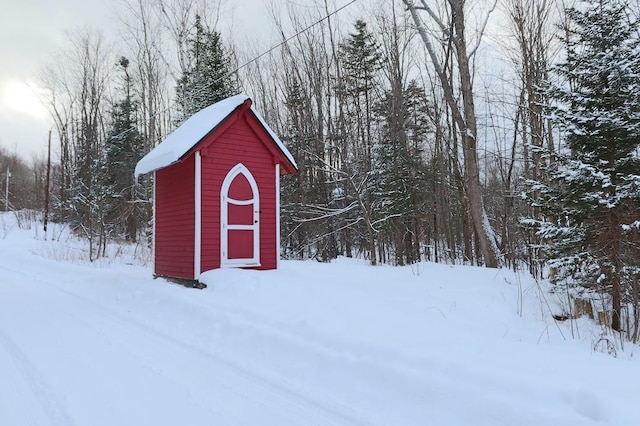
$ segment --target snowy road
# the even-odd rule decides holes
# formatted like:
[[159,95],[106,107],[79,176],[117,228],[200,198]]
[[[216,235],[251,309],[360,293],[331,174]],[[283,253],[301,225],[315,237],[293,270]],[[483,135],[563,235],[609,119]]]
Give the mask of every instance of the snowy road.
[[[39,425],[97,426],[108,425],[464,425],[637,425],[640,414],[637,400],[640,394],[640,364],[629,347],[616,359],[590,350],[599,331],[586,321],[573,323],[578,338],[565,342],[560,333],[570,337],[569,323],[556,325],[545,310],[531,281],[507,272],[428,264],[407,268],[368,267],[359,262],[343,260],[330,265],[307,262],[284,262],[281,270],[265,272],[229,270],[214,271],[204,276],[209,288],[197,291],[150,278],[150,269],[115,263],[107,266],[49,259],[74,250],[71,243],[34,240],[32,231],[14,230],[0,241],[0,426]],[[523,297],[522,315],[518,315],[519,298]]]
[[[162,328],[163,323],[143,322],[124,312],[118,312],[86,294],[69,290],[69,274],[49,273],[46,279],[29,280],[26,273],[9,267],[2,268],[10,274],[0,290],[4,308],[0,313],[0,363],[13,366],[14,376],[2,381],[17,384],[16,390],[3,388],[2,409],[3,416],[9,414],[10,424],[66,425],[81,424],[123,424],[319,424],[357,424],[367,421],[326,394],[319,398],[287,384],[285,378],[272,378],[268,373],[243,365],[215,350],[215,335],[200,345],[180,336],[192,335],[192,330],[175,328],[173,335]],[[104,279],[93,271],[85,271],[76,284],[86,286]],[[64,286],[51,283],[67,282]]]

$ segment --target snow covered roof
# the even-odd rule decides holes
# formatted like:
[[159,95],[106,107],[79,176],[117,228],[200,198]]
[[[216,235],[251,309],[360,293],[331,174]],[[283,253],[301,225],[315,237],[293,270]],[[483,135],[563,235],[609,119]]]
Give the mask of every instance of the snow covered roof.
[[[137,176],[161,169],[177,162],[191,149],[196,145],[208,134],[246,101],[251,99],[243,93],[220,101],[196,113],[171,133],[159,144],[138,162],[135,169],[135,176]],[[271,137],[283,154],[292,165],[298,168],[292,155],[287,149],[284,144],[267,124],[259,113],[251,105],[251,110]]]

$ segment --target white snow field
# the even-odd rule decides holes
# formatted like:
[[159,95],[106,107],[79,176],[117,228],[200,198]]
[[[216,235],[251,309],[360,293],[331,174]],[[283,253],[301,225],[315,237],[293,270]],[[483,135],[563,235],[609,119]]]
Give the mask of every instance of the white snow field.
[[[624,425],[640,425],[640,364],[637,346],[627,345],[613,356],[593,349],[600,336],[599,328],[586,319],[555,324],[539,288],[532,279],[507,271],[424,263],[411,267],[367,266],[365,261],[340,259],[330,264],[284,260],[279,271],[216,270],[205,274],[206,290],[189,289],[151,277],[151,267],[128,265],[127,248],[119,258],[88,264],[77,241],[55,225],[46,242],[38,224],[21,230],[10,213],[0,217],[0,425],[119,425],[488,425]],[[553,295],[546,295],[550,307],[557,309]]]

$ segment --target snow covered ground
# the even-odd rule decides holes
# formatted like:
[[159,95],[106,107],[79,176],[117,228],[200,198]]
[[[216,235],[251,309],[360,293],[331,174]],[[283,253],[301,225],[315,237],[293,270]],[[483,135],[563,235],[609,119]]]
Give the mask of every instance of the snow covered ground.
[[[413,267],[368,267],[363,261],[342,259],[330,264],[284,261],[279,271],[216,270],[205,274],[206,290],[194,290],[151,278],[150,266],[135,266],[127,248],[118,258],[89,265],[75,240],[57,226],[45,241],[41,229],[19,229],[12,214],[1,214],[0,219],[0,425],[460,425],[640,425],[640,362],[637,347],[628,345],[614,357],[592,349],[600,336],[599,328],[585,319],[555,324],[535,281],[511,272],[423,263]],[[557,310],[554,295],[545,295],[550,307]]]

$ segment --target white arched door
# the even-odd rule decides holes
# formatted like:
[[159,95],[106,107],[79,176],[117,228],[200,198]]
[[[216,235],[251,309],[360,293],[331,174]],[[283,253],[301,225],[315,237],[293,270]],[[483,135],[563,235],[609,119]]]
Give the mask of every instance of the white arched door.
[[224,180],[221,189],[221,266],[233,267],[260,266],[259,251],[260,233],[259,210],[259,192],[255,179],[249,171],[243,164],[239,163],[229,171]]

